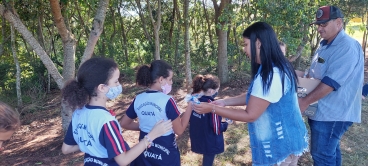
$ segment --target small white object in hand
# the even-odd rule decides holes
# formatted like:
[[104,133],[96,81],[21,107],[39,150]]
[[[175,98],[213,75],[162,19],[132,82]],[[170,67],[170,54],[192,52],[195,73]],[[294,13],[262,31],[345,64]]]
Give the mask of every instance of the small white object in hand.
[[233,120],[226,118],[225,117],[225,121],[229,124],[232,124],[233,122]]
[[197,99],[201,97],[201,95],[200,94],[192,95],[188,94],[184,99],[187,103],[188,102],[190,101],[196,104],[200,104],[200,101]]

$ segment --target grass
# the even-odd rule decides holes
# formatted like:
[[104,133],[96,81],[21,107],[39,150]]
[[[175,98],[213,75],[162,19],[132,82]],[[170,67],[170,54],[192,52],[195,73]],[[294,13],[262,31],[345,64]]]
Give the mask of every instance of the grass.
[[[357,166],[368,166],[368,100],[363,101],[362,108],[362,120],[360,124],[355,123],[350,128],[344,135],[341,142],[341,148],[343,161],[342,165]],[[225,140],[225,152],[222,153],[216,156],[214,164],[216,166],[246,166],[251,165],[251,151],[249,145],[249,137],[246,123],[235,122],[238,124],[230,125],[228,129],[224,134]],[[181,161],[183,166],[196,165],[201,165],[202,156],[189,151],[181,154]],[[298,165],[303,166],[313,166],[313,161],[309,153],[305,153],[299,160]],[[191,144],[188,142],[189,146]]]

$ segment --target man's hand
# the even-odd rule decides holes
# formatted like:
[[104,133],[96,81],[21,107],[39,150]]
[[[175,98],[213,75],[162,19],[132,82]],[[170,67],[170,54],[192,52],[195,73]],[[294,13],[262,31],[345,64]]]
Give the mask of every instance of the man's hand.
[[302,114],[308,107],[310,105],[304,101],[306,100],[303,98],[298,98],[299,107]]

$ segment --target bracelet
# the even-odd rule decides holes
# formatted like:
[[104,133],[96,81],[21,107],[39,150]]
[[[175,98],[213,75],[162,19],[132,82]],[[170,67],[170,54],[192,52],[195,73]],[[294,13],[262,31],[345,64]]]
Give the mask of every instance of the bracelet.
[[143,140],[143,141],[145,145],[145,150],[147,153],[147,144],[145,140]]
[[212,113],[215,113],[215,105],[213,105],[212,109]]
[[225,100],[226,99],[223,100],[224,106],[227,106],[227,104]]
[[152,144],[152,140],[146,135],[143,137],[147,140],[148,144],[148,145],[145,146],[149,148],[150,148],[151,144]]

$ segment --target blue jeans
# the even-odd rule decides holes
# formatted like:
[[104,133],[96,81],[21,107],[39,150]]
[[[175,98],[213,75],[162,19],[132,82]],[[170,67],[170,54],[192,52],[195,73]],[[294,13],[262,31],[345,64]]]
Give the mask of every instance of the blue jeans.
[[340,144],[340,140],[342,136],[348,129],[352,124],[352,122],[328,121],[316,121],[309,119],[308,120],[311,132],[311,154],[314,161],[314,166],[341,166],[341,160]]
[[212,166],[214,161],[215,155],[216,154],[203,154],[203,157],[202,166]]

